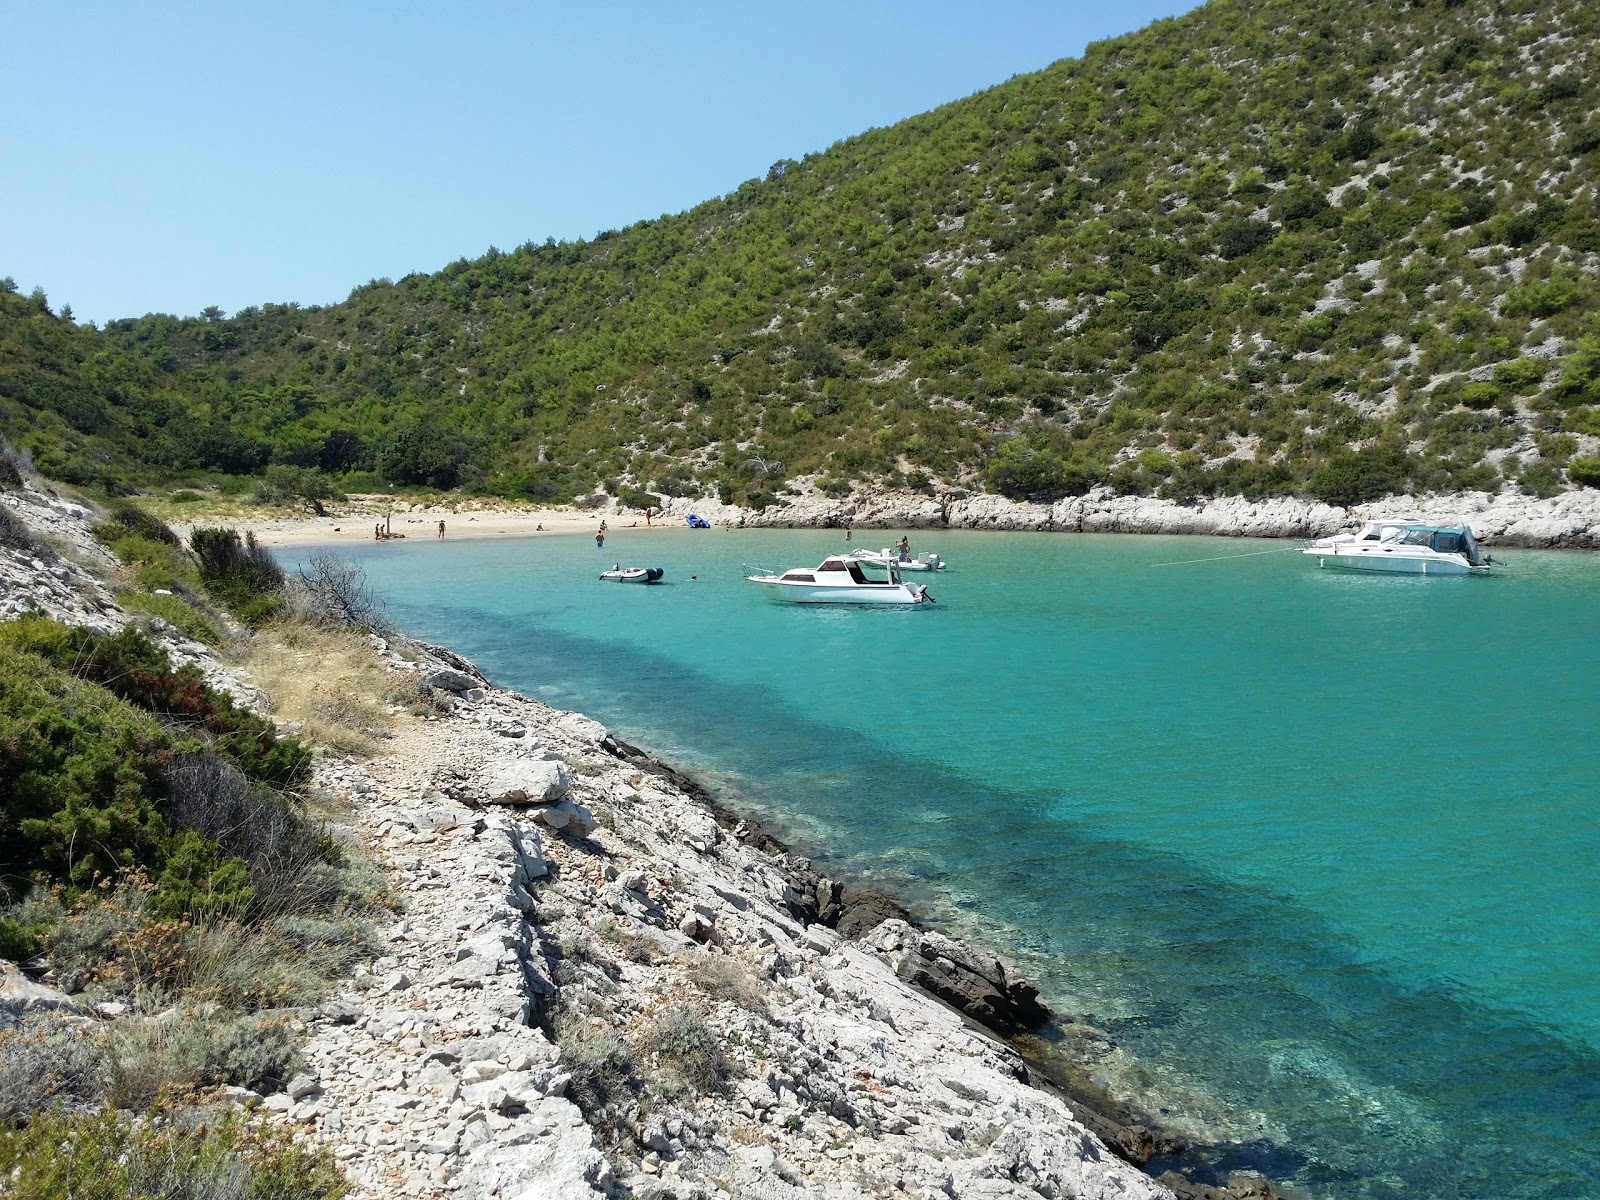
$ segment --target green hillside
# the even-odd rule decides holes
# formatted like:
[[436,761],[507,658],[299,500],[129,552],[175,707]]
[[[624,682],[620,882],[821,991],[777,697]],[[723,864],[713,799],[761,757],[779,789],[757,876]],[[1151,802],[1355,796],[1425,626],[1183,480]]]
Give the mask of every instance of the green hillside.
[[1045,499],[1107,482],[1120,491],[1170,495],[1308,492],[1338,501],[1401,490],[1519,487],[1542,495],[1600,477],[1600,116],[1600,5],[1510,0],[1217,0],[1207,6],[903,123],[848,140],[691,210],[575,243],[528,244],[397,281],[373,281],[325,309],[275,305],[189,319],[152,316],[83,329],[50,314],[44,296],[0,295],[0,419],[48,473],[114,486],[287,464],[331,474],[558,499],[593,490],[701,493],[762,505],[800,476],[834,491],[853,481],[974,486]]

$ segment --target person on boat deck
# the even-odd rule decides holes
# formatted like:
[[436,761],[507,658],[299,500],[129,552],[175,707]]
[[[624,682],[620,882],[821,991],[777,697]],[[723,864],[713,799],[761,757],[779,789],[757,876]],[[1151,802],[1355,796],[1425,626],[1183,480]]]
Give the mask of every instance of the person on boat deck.
[[909,542],[907,536],[903,535],[897,545],[900,561],[909,561],[910,557]]

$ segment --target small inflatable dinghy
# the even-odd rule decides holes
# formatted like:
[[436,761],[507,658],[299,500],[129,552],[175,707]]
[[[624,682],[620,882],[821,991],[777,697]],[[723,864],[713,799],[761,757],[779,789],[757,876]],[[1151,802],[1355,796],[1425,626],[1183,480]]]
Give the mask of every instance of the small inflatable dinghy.
[[621,568],[619,564],[599,575],[599,580],[632,583],[654,584],[661,581],[664,575],[664,569],[659,567],[637,567]]

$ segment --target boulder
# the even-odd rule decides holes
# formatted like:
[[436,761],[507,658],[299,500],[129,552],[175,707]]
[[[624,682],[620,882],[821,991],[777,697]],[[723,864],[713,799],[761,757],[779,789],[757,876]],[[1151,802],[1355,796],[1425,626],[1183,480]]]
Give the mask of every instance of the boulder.
[[478,681],[465,673],[454,668],[442,667],[430,672],[427,676],[427,681],[431,686],[455,693],[463,693],[478,687]]
[[534,820],[557,832],[564,832],[586,837],[598,826],[591,812],[586,806],[574,803],[569,799],[561,799],[558,803],[541,808],[534,813]]
[[886,921],[863,940],[884,950],[898,977],[947,1003],[974,1021],[1007,1037],[1037,1029],[1051,1014],[1039,1000],[1038,988],[1023,976],[1011,972],[997,959],[976,953],[961,943],[933,931],[919,931],[896,920]]
[[570,790],[572,779],[570,769],[563,761],[546,760],[513,760],[494,767],[483,777],[483,787],[486,803],[508,805],[533,805],[550,804],[561,800]]
[[597,746],[610,735],[604,725],[582,714],[576,713],[565,713],[553,722],[557,728],[578,741]]
[[65,993],[53,988],[32,982],[12,963],[0,961],[0,1014],[19,1019],[24,1013],[58,1010],[77,1015],[83,1014],[80,1006]]

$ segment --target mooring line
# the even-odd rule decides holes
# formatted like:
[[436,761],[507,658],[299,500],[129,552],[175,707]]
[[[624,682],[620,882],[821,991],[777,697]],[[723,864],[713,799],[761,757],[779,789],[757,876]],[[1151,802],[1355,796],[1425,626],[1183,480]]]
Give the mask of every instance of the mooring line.
[[1236,555],[1218,556],[1192,560],[1182,560],[1153,564],[1149,564],[1153,567],[1158,567],[1174,565],[1183,565],[1243,558],[1270,554],[1299,551],[1300,547],[1296,546]]

